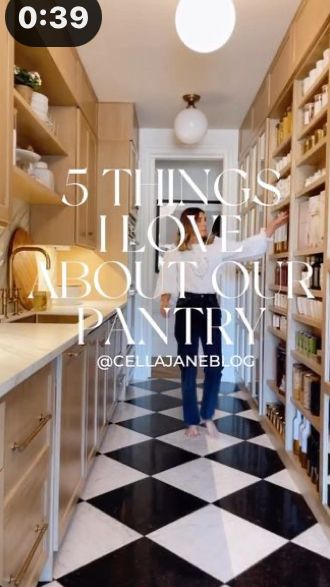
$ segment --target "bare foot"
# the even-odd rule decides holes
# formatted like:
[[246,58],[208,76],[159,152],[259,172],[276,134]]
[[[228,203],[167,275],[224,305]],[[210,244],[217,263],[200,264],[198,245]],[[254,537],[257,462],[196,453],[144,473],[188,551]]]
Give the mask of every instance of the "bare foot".
[[221,436],[221,435],[215,424],[212,420],[206,420],[205,423],[207,430],[208,435],[214,438],[220,438]]
[[197,427],[193,425],[194,426],[190,426],[186,429],[185,434],[188,438],[194,438],[200,435],[200,433]]

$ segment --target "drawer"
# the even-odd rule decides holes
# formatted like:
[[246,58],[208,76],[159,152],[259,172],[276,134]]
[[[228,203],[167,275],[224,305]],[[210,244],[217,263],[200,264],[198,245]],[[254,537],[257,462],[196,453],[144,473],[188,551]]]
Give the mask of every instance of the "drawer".
[[31,466],[39,454],[46,446],[50,446],[51,438],[51,423],[53,396],[53,372],[52,365],[48,365],[18,386],[6,396],[5,405],[5,429],[4,450],[5,494],[7,496]]
[[3,514],[4,542],[4,552],[3,587],[11,586],[18,584],[22,587],[30,587],[37,584],[47,555],[47,550],[49,498],[48,487],[50,451],[46,450],[10,500],[6,503]]

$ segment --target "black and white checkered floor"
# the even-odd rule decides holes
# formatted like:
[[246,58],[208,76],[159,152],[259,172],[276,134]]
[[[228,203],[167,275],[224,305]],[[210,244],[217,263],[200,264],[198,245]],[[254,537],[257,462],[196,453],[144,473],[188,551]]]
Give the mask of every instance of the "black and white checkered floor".
[[154,379],[130,388],[125,402],[119,404],[99,454],[96,459],[71,525],[56,560],[53,587],[221,587],[328,587],[330,583],[330,544],[258,421],[258,415],[250,409],[244,392],[238,391],[233,384],[222,383],[215,423],[222,433],[221,439],[212,439],[203,431],[197,439],[187,439],[184,435],[179,383],[175,381]]

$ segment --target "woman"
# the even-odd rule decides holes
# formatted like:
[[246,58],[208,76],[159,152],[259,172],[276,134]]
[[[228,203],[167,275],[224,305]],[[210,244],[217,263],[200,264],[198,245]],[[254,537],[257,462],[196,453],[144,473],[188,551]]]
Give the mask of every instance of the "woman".
[[[185,235],[184,240],[178,236],[177,249],[166,252],[156,288],[155,297],[161,296],[160,309],[162,316],[167,316],[171,296],[178,296],[180,291],[180,262],[184,262],[185,274],[184,278],[185,288],[184,296],[178,297],[175,316],[175,335],[178,345],[178,354],[185,365],[180,367],[183,402],[184,421],[187,427],[186,434],[189,438],[199,436],[198,425],[204,423],[210,436],[219,436],[218,431],[213,421],[221,379],[222,366],[212,366],[210,360],[204,370],[203,396],[200,411],[198,406],[196,385],[197,369],[187,358],[192,359],[198,355],[199,342],[201,341],[204,353],[208,358],[212,355],[222,356],[221,330],[217,327],[221,326],[221,312],[212,282],[212,273],[221,262],[234,260],[240,262],[255,260],[263,256],[266,252],[269,240],[277,228],[288,221],[288,214],[283,212],[265,229],[261,229],[260,234],[248,238],[240,242],[227,240],[225,252],[222,238],[216,238],[213,233],[208,239],[207,221],[206,214],[200,208],[188,208],[182,214],[180,220],[184,228]],[[207,308],[212,308],[212,344],[207,344],[207,319]],[[206,246],[205,252],[195,233],[189,216],[194,218],[200,235]],[[188,330],[192,330],[190,341],[186,336]]]

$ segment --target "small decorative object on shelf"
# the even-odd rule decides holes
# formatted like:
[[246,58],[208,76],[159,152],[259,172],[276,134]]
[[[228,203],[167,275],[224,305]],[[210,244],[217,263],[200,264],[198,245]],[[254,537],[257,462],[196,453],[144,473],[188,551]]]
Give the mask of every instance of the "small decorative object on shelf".
[[33,92],[41,87],[42,83],[41,77],[38,72],[29,71],[23,68],[21,68],[15,65],[14,68],[14,79],[15,87],[17,90],[28,103],[30,103],[32,98]]

